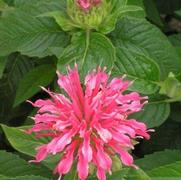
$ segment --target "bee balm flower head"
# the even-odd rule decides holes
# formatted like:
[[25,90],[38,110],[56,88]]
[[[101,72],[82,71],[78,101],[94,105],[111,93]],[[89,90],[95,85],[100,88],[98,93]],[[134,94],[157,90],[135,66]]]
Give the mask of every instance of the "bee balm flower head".
[[73,162],[77,161],[77,172],[80,179],[85,180],[89,174],[89,167],[90,163],[94,165],[97,172],[97,176],[99,180],[106,180],[106,172],[111,173],[112,167],[112,157],[118,155],[123,164],[127,166],[134,166],[132,157],[127,150],[135,148],[132,140],[141,137],[148,139],[150,138],[145,124],[128,118],[130,114],[140,111],[148,98],[146,97],[142,97],[136,92],[125,94],[125,91],[128,87],[130,83],[122,78],[114,78],[109,81],[109,76],[105,71],[100,68],[87,74],[83,88],[80,81],[77,66],[73,69],[68,68],[68,75],[63,75],[58,72],[58,85],[67,93],[67,97],[62,94],[54,93],[44,89],[52,98],[45,100],[39,99],[32,105],[39,108],[38,113],[33,118],[36,124],[29,131],[29,133],[35,132],[37,136],[41,137],[43,136],[52,138],[50,142],[39,147],[38,148],[35,162],[39,162],[46,158],[49,154],[59,154],[63,152],[63,155],[60,160],[55,169],[55,173],[59,174],[59,180],[61,176],[68,173],[71,169]]

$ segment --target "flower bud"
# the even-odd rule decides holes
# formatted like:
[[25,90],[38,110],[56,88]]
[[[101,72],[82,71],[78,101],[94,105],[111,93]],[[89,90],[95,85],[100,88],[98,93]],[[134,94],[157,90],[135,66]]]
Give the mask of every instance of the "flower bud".
[[89,10],[90,10],[91,6],[90,2],[88,1],[90,0],[77,0],[77,3],[80,8],[86,11]]

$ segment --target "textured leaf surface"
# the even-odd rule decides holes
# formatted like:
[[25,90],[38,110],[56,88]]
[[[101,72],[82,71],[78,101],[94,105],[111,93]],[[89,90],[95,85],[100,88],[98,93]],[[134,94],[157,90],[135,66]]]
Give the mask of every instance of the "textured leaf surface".
[[36,175],[46,177],[51,177],[51,171],[46,168],[46,167],[38,165],[39,166],[31,164],[22,159],[18,156],[14,154],[3,151],[0,151],[0,162],[1,166],[0,171],[0,175],[6,176],[7,177],[12,178],[16,176],[34,175]]
[[2,78],[0,81],[0,120],[1,122],[5,122],[10,118],[12,110],[12,107],[15,96],[16,91],[18,84],[25,74],[31,70],[34,66],[34,62],[31,59],[24,56],[21,56],[17,54],[12,54],[14,55],[10,55],[7,59],[6,65],[3,77]]
[[181,161],[180,161],[167,165],[157,168],[153,169],[147,173],[152,177],[167,177],[165,178],[170,177],[181,177]]
[[39,1],[35,0],[14,0],[15,3],[14,3],[16,7],[20,8],[24,8],[23,9],[27,7],[27,8],[30,7],[35,7],[39,9],[37,10],[41,10],[39,11],[36,13],[39,13],[40,11],[43,12],[41,13],[54,10],[63,10],[66,6],[66,0],[52,0],[54,1],[50,0],[37,0]]
[[[9,127],[5,125],[1,125],[2,128],[5,134],[7,139],[13,148],[20,152],[33,157],[36,155],[36,148],[39,146],[48,142],[48,139],[44,138],[37,138],[33,135],[27,134],[23,131],[26,129],[32,128],[30,126],[20,127],[17,128],[13,127]],[[58,155],[52,155],[46,158],[43,162],[44,165],[53,171],[54,168],[58,161],[60,160],[61,154],[56,154]]]
[[[107,176],[107,180],[150,180],[149,176],[143,171],[141,169],[137,170],[129,168],[125,168],[121,170],[113,173],[111,174],[113,175]],[[90,178],[87,179],[89,180],[95,180],[98,178],[94,177],[90,177]]]
[[115,63],[116,67],[113,71],[113,75],[115,75],[126,74],[129,79],[134,81],[133,85],[130,88],[130,90],[137,91],[146,94],[151,94],[155,92],[158,88],[158,87],[155,82],[158,82],[160,78],[160,73],[159,68],[155,62],[151,59],[143,54],[138,53],[125,48],[121,47],[117,48],[117,59]]
[[8,57],[0,57],[0,78],[1,78],[6,64],[7,58]]
[[51,55],[51,51],[49,51],[49,47],[58,45],[63,47],[66,43],[67,39],[65,35],[54,21],[50,19],[33,17],[31,13],[27,13],[28,9],[23,10],[21,9],[15,9],[14,11],[10,11],[6,16],[1,19],[0,24],[0,55],[4,56],[12,52],[18,51],[25,55],[32,56],[45,57],[43,56]]
[[181,151],[177,150],[163,150],[165,151],[156,152],[152,154],[147,155],[146,154],[144,158],[136,160],[136,165],[137,165],[141,168],[146,171],[148,171],[155,168],[159,168],[158,167],[167,165],[171,163],[175,163],[177,161],[181,161]]
[[2,0],[9,5],[13,5],[14,0]]
[[177,34],[176,34],[169,36],[169,39],[174,46],[181,46],[181,33]]
[[147,16],[149,19],[150,20],[155,24],[159,26],[159,27],[163,27],[164,26],[161,19],[160,15],[156,6],[156,2],[155,4],[154,0],[148,0],[144,1],[144,3],[145,7],[147,15]]
[[136,53],[143,54],[153,60],[159,65],[161,72],[161,78],[163,79],[167,77],[169,72],[176,72],[180,71],[181,67],[180,59],[179,58],[175,52],[175,50],[165,36],[160,30],[150,23],[143,19],[134,18],[130,17],[124,17],[117,25],[116,30],[112,33],[113,41],[116,47],[119,48],[125,48],[130,50],[128,51],[138,52]]
[[47,180],[49,179],[44,177],[31,175],[27,176],[29,175],[24,176],[12,177],[1,176],[0,174],[0,179],[3,180]]
[[117,179],[122,180],[150,180],[149,176],[143,171],[141,169],[137,170],[131,169],[126,169],[124,170],[123,168],[123,172],[121,171],[117,172],[114,174],[113,175],[113,176],[108,177],[108,180],[119,180]]
[[8,5],[2,0],[0,0],[0,12],[6,10],[4,9],[8,8]]
[[31,156],[35,156],[36,153],[35,148],[46,142],[46,141],[41,138],[42,139],[38,139],[36,138],[32,135],[26,134],[23,127],[18,128],[10,127],[3,125],[1,125],[6,136],[11,145],[18,151]]
[[[132,12],[126,13],[126,15],[134,17],[143,18],[147,17],[146,16],[146,13],[143,11],[135,11],[137,12]],[[142,7],[144,9],[145,8],[143,2],[143,0],[135,0],[137,1],[133,0],[127,0],[127,4],[130,5],[134,5]]]
[[168,117],[170,113],[170,107],[169,103],[161,103],[154,101],[156,102],[151,102],[144,106],[143,110],[133,115],[135,116],[132,116],[140,121],[144,122],[149,128],[156,127],[157,127],[164,123]]
[[31,97],[39,91],[40,91],[40,86],[46,87],[53,79],[54,75],[55,77],[55,72],[56,70],[54,66],[50,65],[43,65],[36,67],[37,68],[31,70],[30,72],[26,74],[24,78],[20,81],[17,91],[14,105],[16,106],[17,105],[21,103]]
[[83,75],[84,75],[89,71],[94,68],[97,68],[99,65],[103,67],[106,66],[109,70],[112,67],[115,59],[115,50],[112,44],[108,38],[98,33],[91,33],[90,36],[85,36],[85,34],[80,34],[80,35],[73,38],[72,43],[72,44],[67,47],[60,58],[58,64],[58,68],[61,72],[64,68],[65,70],[65,65],[69,64],[73,64],[74,66],[75,61],[78,65],[79,63],[79,68],[82,74]]

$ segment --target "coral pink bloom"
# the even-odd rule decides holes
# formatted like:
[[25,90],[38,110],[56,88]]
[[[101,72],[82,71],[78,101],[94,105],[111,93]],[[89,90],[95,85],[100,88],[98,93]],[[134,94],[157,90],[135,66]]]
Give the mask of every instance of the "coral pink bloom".
[[88,10],[92,7],[91,6],[90,0],[77,0],[77,2],[80,8],[87,11]]
[[77,169],[78,175],[81,180],[85,180],[89,174],[89,163],[93,164],[97,170],[97,176],[99,180],[105,180],[107,172],[111,173],[112,163],[111,157],[115,155],[119,156],[123,164],[127,166],[134,166],[132,157],[127,150],[135,148],[134,147],[132,140],[140,137],[148,139],[150,138],[145,124],[128,118],[130,114],[140,111],[145,103],[147,102],[147,97],[141,97],[138,93],[134,92],[126,94],[125,93],[130,83],[122,78],[114,78],[109,81],[109,76],[100,68],[96,71],[92,71],[86,76],[84,85],[81,85],[77,67],[73,69],[69,69],[68,75],[63,75],[58,72],[58,83],[61,89],[65,91],[67,95],[50,92],[49,90],[44,89],[51,97],[51,99],[45,100],[37,100],[33,105],[39,108],[38,113],[33,118],[36,124],[29,131],[29,133],[35,132],[37,136],[41,137],[43,136],[51,138],[50,142],[37,148],[37,153],[35,162],[39,162],[46,158],[49,154],[58,154],[65,152],[60,159],[60,161],[55,169],[55,173],[57,173],[61,176],[68,173],[71,169],[73,163],[76,159],[77,165]]

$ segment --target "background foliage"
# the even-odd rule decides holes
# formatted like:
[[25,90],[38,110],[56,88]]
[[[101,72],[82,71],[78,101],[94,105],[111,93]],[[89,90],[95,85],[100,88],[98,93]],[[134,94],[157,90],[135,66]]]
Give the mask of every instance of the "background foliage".
[[[113,76],[119,76],[127,73],[127,79],[134,80],[134,84],[130,87],[129,91],[137,91],[144,95],[149,95],[149,102],[142,111],[133,116],[146,123],[149,128],[155,128],[156,132],[152,134],[152,139],[146,142],[144,141],[140,142],[133,153],[136,159],[136,163],[141,169],[137,171],[129,168],[124,168],[120,171],[114,173],[107,179],[115,180],[120,179],[133,180],[166,179],[181,178],[181,76],[181,0],[122,0],[122,3],[133,6],[130,10],[122,9],[122,12],[114,28],[113,21],[108,22],[109,29],[100,29],[103,34],[99,32],[92,32],[89,37],[89,46],[86,45],[87,35],[83,32],[76,32],[71,38],[70,33],[64,31],[66,26],[60,22],[57,21],[57,17],[41,16],[43,14],[56,11],[65,12],[66,5],[65,0],[0,0],[0,121],[1,125],[0,134],[0,179],[3,180],[15,179],[20,180],[43,180],[57,178],[51,174],[51,172],[55,163],[60,157],[51,157],[47,159],[40,165],[29,165],[27,161],[31,159],[35,156],[35,147],[45,142],[47,139],[36,139],[35,137],[25,134],[22,130],[28,128],[33,122],[29,117],[35,112],[30,105],[26,103],[27,99],[35,100],[38,98],[47,98],[47,95],[42,92],[40,86],[48,87],[54,91],[58,91],[56,84],[56,69],[64,72],[66,64],[73,64],[76,60],[81,67],[80,71],[83,76],[89,69],[94,68],[99,64],[106,66],[111,70]],[[65,176],[64,179],[71,180],[76,176],[73,170],[69,175]],[[96,178],[90,177],[91,180]]]

